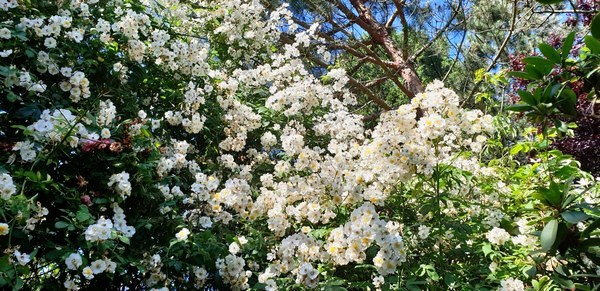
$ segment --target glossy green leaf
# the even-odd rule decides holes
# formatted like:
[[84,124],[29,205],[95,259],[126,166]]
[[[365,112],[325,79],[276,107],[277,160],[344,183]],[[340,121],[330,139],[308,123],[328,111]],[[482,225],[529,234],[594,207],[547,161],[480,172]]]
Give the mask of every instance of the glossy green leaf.
[[552,182],[549,188],[542,187],[538,188],[538,191],[533,195],[540,200],[545,204],[549,206],[556,207],[561,205],[562,195],[563,197],[563,192],[561,188],[556,183]]
[[581,211],[566,211],[562,213],[561,212],[561,217],[566,221],[572,224],[575,224],[587,219],[591,216]]
[[563,2],[563,0],[535,0],[538,2],[542,4],[548,4],[546,5],[553,4],[557,4]]
[[92,216],[89,212],[88,208],[84,206],[80,206],[80,208],[76,214],[76,217],[79,222],[84,222],[92,218]]
[[130,243],[130,242],[129,238],[122,235],[121,235],[118,237],[120,241],[127,245],[131,244]]
[[549,74],[552,70],[555,64],[554,62],[542,57],[536,56],[532,56],[530,57],[526,57],[522,59],[524,63],[532,65],[542,72],[545,75]]
[[533,107],[527,104],[516,104],[507,107],[507,110],[512,111],[521,112],[525,112],[533,110]]
[[599,40],[589,35],[585,37],[584,40],[585,45],[589,48],[590,52],[594,54],[600,54],[600,40]]
[[569,55],[573,45],[575,38],[575,32],[571,32],[565,39],[563,43],[562,50],[562,59],[563,61],[567,59]]
[[537,80],[537,78],[536,77],[531,75],[527,72],[514,71],[508,73],[509,76],[523,79],[530,80]]
[[542,250],[547,251],[551,249],[556,239],[558,228],[558,222],[556,219],[552,219],[544,228],[540,236],[540,240],[542,248]]
[[568,88],[564,88],[561,92],[559,96],[560,97],[559,106],[558,107],[562,113],[570,115],[576,115],[577,113],[576,109],[577,99],[577,95],[572,90]]
[[540,43],[538,47],[539,48],[541,53],[549,60],[555,62],[553,63],[560,64],[561,62],[561,57],[559,53],[553,47],[548,44],[544,43]]
[[592,36],[598,40],[600,40],[600,13],[599,14],[598,12],[592,21],[590,28],[592,35]]
[[600,218],[596,218],[596,220],[589,225],[587,227],[581,234],[582,237],[586,237],[592,233],[594,231],[599,228],[600,228]]
[[54,226],[56,226],[54,227],[58,229],[67,228],[70,224],[70,223],[63,221],[60,221],[56,222]]
[[527,91],[521,90],[520,90],[517,92],[523,102],[528,104],[534,106],[537,104],[537,101],[531,93]]
[[537,66],[530,64],[526,64],[525,67],[525,71],[526,71],[528,75],[532,76],[536,79],[534,80],[542,80],[546,74],[539,68]]

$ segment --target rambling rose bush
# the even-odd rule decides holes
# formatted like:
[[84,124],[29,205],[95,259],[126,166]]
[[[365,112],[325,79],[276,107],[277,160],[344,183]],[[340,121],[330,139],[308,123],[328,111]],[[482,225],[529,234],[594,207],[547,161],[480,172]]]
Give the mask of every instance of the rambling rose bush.
[[[460,108],[456,94],[436,81],[408,104],[385,114],[375,129],[365,129],[360,118],[348,109],[356,102],[346,87],[345,71],[332,68],[321,81],[304,66],[301,50],[315,49],[327,63],[331,56],[314,36],[318,26],[299,31],[285,6],[270,12],[255,1],[126,1],[112,0],[32,1],[0,0],[1,15],[0,72],[4,97],[0,102],[0,124],[2,150],[0,243],[4,251],[0,261],[0,286],[60,289],[218,289],[363,288],[387,289],[422,285],[519,289],[525,278],[519,268],[529,262],[513,262],[498,266],[502,272],[480,268],[499,261],[492,251],[512,251],[525,261],[526,251],[538,249],[527,220],[516,220],[520,210],[506,209],[511,193],[495,168],[480,164],[487,140],[493,132],[492,117],[479,111]],[[278,45],[280,31],[295,32],[294,44]],[[499,229],[514,214],[520,233]],[[424,114],[417,119],[417,108]]]

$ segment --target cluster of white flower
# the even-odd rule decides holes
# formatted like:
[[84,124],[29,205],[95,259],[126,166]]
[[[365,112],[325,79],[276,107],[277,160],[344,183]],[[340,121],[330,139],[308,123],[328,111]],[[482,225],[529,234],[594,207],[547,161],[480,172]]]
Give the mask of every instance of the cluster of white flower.
[[[83,268],[82,273],[85,278],[89,280],[94,278],[95,276],[104,272],[113,273],[115,272],[117,265],[116,263],[109,259],[105,258],[106,259],[100,259],[93,261],[90,265]],[[78,263],[81,265],[81,262]]]
[[113,205],[114,217],[113,215],[114,225],[112,219],[107,219],[101,216],[96,223],[89,226],[84,233],[86,240],[92,242],[105,240],[113,238],[113,230],[119,233],[128,238],[131,238],[136,232],[134,227],[127,225],[124,213],[122,209],[115,203]]
[[200,288],[204,286],[206,281],[207,280],[209,275],[206,269],[202,267],[193,266],[194,280],[194,287],[196,288]]
[[71,101],[76,103],[80,101],[82,96],[84,98],[89,98],[91,94],[89,87],[89,80],[85,76],[84,72],[78,71],[72,72],[71,68],[64,68],[60,70],[64,77],[69,78],[69,79],[60,83],[61,90],[65,91],[70,93],[70,97]]
[[18,0],[0,0],[0,9],[7,11],[10,9],[12,9],[18,7]]
[[[77,121],[77,117],[69,109],[62,109],[50,110],[46,109],[42,113],[37,121],[27,127],[32,133],[31,135],[35,141],[42,144],[47,143],[54,144],[66,140],[72,148],[76,148],[80,143],[80,139],[95,140],[99,138],[99,134],[88,130],[85,125]],[[28,140],[17,142],[13,147],[13,151],[19,151],[21,158],[25,161],[31,161],[35,159],[37,155],[36,149],[38,145]]]
[[93,224],[88,227],[85,232],[85,237],[87,241],[93,242],[110,239],[112,235],[113,224],[111,220],[101,217],[96,224]]
[[189,82],[187,90],[184,94],[184,112],[192,113],[198,111],[203,104],[205,103],[204,90],[196,85],[194,82]]
[[96,121],[99,126],[107,126],[111,124],[115,118],[117,113],[116,108],[112,102],[113,101],[107,100],[105,101],[100,101],[98,112],[98,113],[96,117]]
[[314,262],[322,259],[323,254],[321,250],[322,242],[318,241],[311,237],[303,233],[297,233],[284,238],[271,255],[272,259],[277,258],[277,260],[273,261],[274,265],[273,266],[274,275],[284,274],[291,271],[297,273],[297,268],[300,264],[308,262]]
[[516,245],[528,246],[532,248],[538,245],[537,244],[538,238],[532,234],[535,230],[533,226],[529,225],[527,219],[522,218],[516,221],[520,234],[512,237],[512,242]]
[[238,213],[244,213],[251,203],[252,202],[251,195],[251,190],[250,186],[246,180],[234,178],[225,182],[224,188],[220,191],[214,194],[210,202],[212,206],[213,210],[220,209],[220,205],[223,205],[233,209]]
[[163,153],[161,159],[160,159],[156,168],[157,174],[162,177],[174,170],[180,171],[186,167],[193,176],[200,172],[200,168],[198,164],[195,160],[187,160],[186,155],[194,150],[192,146],[186,141],[172,140],[170,146],[163,148]]
[[244,268],[246,264],[245,260],[241,257],[231,254],[222,259],[217,259],[216,264],[217,269],[220,275],[227,284],[230,284],[232,290],[241,290],[249,288],[248,279],[252,274],[252,272],[248,270],[244,271]]
[[[388,190],[399,181],[408,181],[416,172],[430,176],[440,164],[453,165],[468,171],[478,172],[480,168],[476,156],[472,157],[455,156],[457,152],[467,146],[480,149],[481,145],[473,146],[486,140],[484,134],[492,131],[491,117],[477,110],[468,111],[459,107],[457,95],[452,91],[443,87],[442,82],[436,81],[426,87],[425,93],[420,93],[408,104],[400,106],[397,110],[387,112],[382,115],[381,121],[373,131],[371,138],[362,149],[361,160],[356,164],[364,171],[369,171],[374,174],[363,175],[360,180],[368,185],[364,193],[365,199],[375,203],[382,203],[387,196]],[[418,109],[422,112],[423,116],[417,120]]]
[[227,127],[223,130],[227,137],[218,145],[223,151],[242,151],[245,145],[247,137],[247,133],[260,127],[261,123],[261,116],[253,112],[252,108],[234,99],[225,99],[219,104],[228,112],[223,116],[223,120],[226,121]]
[[[280,9],[272,12],[269,18],[265,19],[265,11],[263,6],[257,1],[247,1],[235,0],[220,2],[219,9],[212,14],[206,15],[208,16],[204,23],[217,17],[221,19],[220,26],[213,31],[214,38],[218,37],[224,40],[226,44],[230,48],[227,53],[236,58],[244,57],[245,61],[254,59],[264,51],[265,44],[273,41],[278,36],[277,25],[280,19],[284,17],[288,18],[291,16],[287,10]],[[241,55],[245,53],[248,55]]]
[[113,203],[112,205],[114,216],[113,214],[113,218],[114,224],[113,225],[115,230],[122,233],[125,237],[130,238],[134,235],[136,231],[135,227],[128,225],[127,226],[126,217],[124,211],[117,203]]
[[47,86],[44,82],[40,80],[36,82],[34,82],[30,73],[31,72],[23,71],[19,73],[18,82],[15,82],[12,84],[11,80],[9,78],[9,87],[13,85],[13,84],[19,86],[24,88],[31,92],[35,92],[40,93],[44,92],[46,90]]
[[192,200],[188,203],[192,203],[195,199],[195,201],[207,201],[210,197],[210,191],[214,191],[219,187],[220,181],[214,176],[208,176],[198,172],[195,176],[195,182],[191,186],[191,192],[190,198]]
[[34,148],[35,144],[27,140],[26,141],[18,142],[13,146],[12,150],[14,151],[18,151],[20,152],[20,156],[23,161],[32,161],[36,158],[37,154]]
[[[39,51],[38,54],[37,59],[40,64],[40,65],[37,69],[38,73],[43,73],[47,72],[52,75],[57,75],[59,72],[59,68],[58,64],[54,61],[48,53],[44,51]],[[46,89],[44,84],[39,81],[38,81],[37,85],[38,84],[43,87],[42,90],[36,90],[42,93]]]
[[150,274],[149,275],[145,282],[147,285],[151,287],[167,279],[167,276],[160,270],[163,266],[162,260],[160,254],[156,254],[146,258],[142,263],[146,269],[146,274]]
[[521,291],[525,290],[525,288],[524,284],[521,280],[513,278],[507,278],[500,281],[501,286],[497,289],[500,291]]
[[3,200],[8,200],[10,199],[12,195],[16,193],[16,187],[11,176],[10,175],[5,173],[1,173],[0,176],[0,198],[5,199]]
[[402,238],[399,233],[399,224],[381,220],[374,206],[367,202],[352,212],[349,222],[340,227],[336,228],[332,230],[324,247],[334,263],[340,265],[345,265],[351,262],[356,262],[361,263],[366,259],[366,255],[365,251],[375,242],[381,249],[373,259],[373,262],[380,274],[385,275],[393,273],[398,265],[406,260],[406,250]]
[[114,187],[117,193],[124,199],[126,199],[131,193],[132,188],[131,184],[129,180],[130,174],[124,171],[118,174],[113,174],[110,178],[108,183],[106,184],[110,187]]
[[157,187],[161,192],[166,200],[171,200],[176,197],[184,197],[184,193],[182,191],[179,186],[173,186],[170,190],[168,186],[164,185],[158,185]]
[[319,273],[317,269],[312,266],[312,264],[308,263],[303,263],[297,270],[296,283],[298,284],[302,284],[310,288],[314,288],[317,286],[318,282],[318,277]]
[[502,228],[494,227],[493,229],[486,233],[486,237],[489,242],[493,244],[500,245],[501,245],[510,240],[511,238],[510,234],[505,230]]
[[38,141],[47,140],[53,142],[57,142],[63,139],[68,130],[77,126],[76,122],[77,117],[70,111],[66,109],[60,109],[52,111],[49,110],[44,110],[41,115],[39,120],[27,127],[34,132],[34,138]]
[[35,214],[26,220],[26,224],[24,228],[24,231],[31,231],[35,229],[35,224],[41,222],[45,220],[45,216],[48,215],[49,211],[46,207],[43,207],[39,201],[37,202],[36,203],[36,207],[34,211],[31,211]]

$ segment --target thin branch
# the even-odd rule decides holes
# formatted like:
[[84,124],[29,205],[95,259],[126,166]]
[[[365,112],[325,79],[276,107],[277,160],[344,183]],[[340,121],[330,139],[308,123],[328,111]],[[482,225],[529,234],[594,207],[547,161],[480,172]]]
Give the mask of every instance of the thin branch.
[[379,78],[369,81],[371,82],[366,83],[365,86],[366,87],[370,88],[371,87],[376,86],[384,82],[390,78],[388,76],[384,76]]
[[551,14],[555,13],[566,14],[594,14],[600,12],[597,10],[551,10],[535,11],[534,9],[533,13],[542,14],[550,13]]
[[384,100],[378,97],[367,87],[355,79],[351,77],[349,77],[349,82],[352,87],[354,87],[366,95],[373,101],[379,105],[379,107],[380,107],[386,111],[388,111],[392,109]]
[[450,67],[444,76],[442,80],[442,82],[445,82],[451,72],[458,61],[459,57],[461,53],[462,47],[466,38],[467,33],[466,30],[463,34],[462,38],[459,45],[457,49],[456,55]]
[[393,23],[398,15],[400,14],[399,10],[396,10],[388,20],[386,21],[385,28],[388,29],[393,25]]
[[[409,58],[410,60],[414,60],[428,49],[443,33],[447,31],[451,24],[458,14],[458,11],[461,9],[462,5],[462,1],[459,1],[459,6],[457,9],[453,9],[453,13],[449,20],[446,23],[443,28],[442,28],[436,32],[436,33],[428,43],[422,47]],[[458,25],[463,24],[464,20],[457,24]]]

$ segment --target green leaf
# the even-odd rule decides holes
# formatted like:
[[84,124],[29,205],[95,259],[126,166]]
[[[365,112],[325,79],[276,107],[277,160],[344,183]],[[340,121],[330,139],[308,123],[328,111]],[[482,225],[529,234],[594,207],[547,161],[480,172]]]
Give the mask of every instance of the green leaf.
[[323,283],[327,286],[339,286],[344,285],[346,281],[342,279],[336,278],[334,279],[332,279],[325,282]]
[[572,90],[568,88],[564,88],[561,92],[559,96],[561,98],[558,104],[558,107],[562,113],[569,115],[577,115],[576,106],[577,100],[577,96]]
[[509,76],[523,79],[530,80],[537,80],[537,78],[536,77],[531,75],[527,72],[515,71],[513,71],[508,73]]
[[552,181],[549,188],[542,187],[538,188],[537,192],[532,195],[541,201],[545,204],[549,206],[556,207],[561,205],[562,197],[563,192],[557,184]]
[[542,70],[541,70],[537,67],[534,65],[530,64],[526,64],[525,67],[525,71],[526,71],[528,75],[532,76],[536,79],[534,80],[542,80],[545,75]]
[[7,95],[7,100],[10,102],[14,102],[18,100],[22,100],[21,99],[18,95],[14,94],[12,91],[9,91]]
[[557,276],[556,276],[552,279],[557,283],[565,290],[574,290],[575,288],[574,283],[570,280],[564,279]]
[[600,245],[600,238],[596,238],[591,238],[583,240],[578,244],[578,247],[583,248],[596,247]]
[[547,4],[547,5],[551,4],[555,4],[563,2],[563,0],[535,0],[538,2],[542,4]]
[[561,57],[559,53],[550,45],[545,43],[542,43],[538,45],[538,49],[539,48],[541,53],[549,60],[555,62],[553,63],[560,64],[561,62]]
[[523,58],[523,62],[527,64],[531,64],[537,68],[545,75],[549,74],[552,70],[555,64],[554,62],[545,58],[537,56],[530,56],[532,57],[527,57]]
[[485,244],[482,246],[482,250],[485,256],[488,256],[491,252],[492,254],[493,250],[490,244]]
[[120,241],[127,245],[131,244],[130,243],[130,242],[129,238],[122,235],[120,235],[119,238]]
[[534,278],[537,273],[537,269],[535,265],[529,265],[531,266],[526,266],[522,267],[521,271],[522,273],[530,278]]
[[551,249],[556,239],[558,228],[558,222],[556,219],[552,219],[544,228],[540,236],[540,240],[542,248],[542,250],[547,251]]
[[592,233],[592,232],[600,227],[600,218],[596,218],[596,220],[589,225],[581,234],[581,237],[586,237]]
[[71,225],[70,223],[63,221],[59,221],[55,223],[55,228],[60,229],[66,228],[70,225]]
[[567,59],[569,55],[573,45],[575,37],[575,32],[571,32],[565,39],[563,43],[562,50],[562,59],[563,61]]
[[85,206],[80,206],[80,210],[76,213],[76,217],[79,222],[84,222],[92,218],[92,216],[89,212],[88,208]]
[[522,90],[520,90],[517,92],[520,97],[522,101],[532,106],[534,106],[538,103],[534,97],[530,92]]
[[533,107],[527,104],[515,104],[510,106],[509,107],[508,105],[507,110],[519,112],[524,112],[533,110]]
[[26,56],[30,57],[28,58],[32,58],[36,57],[36,52],[31,49],[32,48],[27,48],[25,52]]
[[600,40],[599,40],[589,35],[585,37],[584,40],[585,45],[589,48],[590,52],[594,54],[600,54]]
[[510,149],[510,155],[515,155],[521,152],[522,150],[523,152],[525,147],[522,143],[518,143]]
[[592,22],[590,26],[590,28],[592,35],[595,39],[600,40],[600,13],[597,13]]
[[566,211],[562,213],[561,212],[561,217],[566,221],[572,224],[575,224],[587,219],[591,216],[583,212],[579,211]]
[[16,281],[15,285],[14,285],[12,290],[14,291],[22,289],[24,286],[24,282],[22,278],[17,276]]

